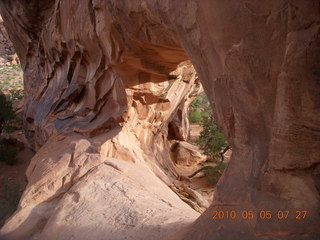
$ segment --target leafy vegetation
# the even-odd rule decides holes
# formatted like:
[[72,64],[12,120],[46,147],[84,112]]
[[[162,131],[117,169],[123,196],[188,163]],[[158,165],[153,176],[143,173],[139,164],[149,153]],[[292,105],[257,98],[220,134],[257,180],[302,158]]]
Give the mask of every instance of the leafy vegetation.
[[[5,133],[9,133],[22,128],[22,124],[21,119],[18,118],[13,109],[13,102],[17,100],[21,100],[23,97],[23,90],[17,89],[12,89],[8,95],[0,94],[0,134]],[[0,161],[10,165],[14,165],[17,161],[16,156],[18,152],[17,148],[5,142],[0,139]]]
[[219,163],[214,164],[214,166],[206,166],[199,169],[195,172],[189,176],[191,178],[201,171],[203,171],[210,184],[216,185],[223,172],[227,165],[227,163],[222,161],[224,160],[223,155],[229,148],[227,140],[215,122],[208,99],[205,94],[200,94],[194,101],[191,105],[189,118],[191,122],[195,122],[201,125],[203,129],[200,133],[200,135],[196,142],[199,147],[208,158],[210,160],[216,162],[220,159]]
[[195,111],[190,111],[189,116],[189,121],[193,123],[200,123],[202,116],[202,111],[198,110],[193,110]]
[[2,94],[0,94],[0,133],[4,130],[6,130],[6,128],[11,120],[13,120],[15,117],[16,116],[12,108],[12,101]]
[[24,90],[22,89],[11,89],[9,92],[9,97],[10,101],[22,100],[24,96]]
[[193,110],[198,110],[202,109],[203,110],[207,110],[210,106],[207,96],[206,97],[205,93],[201,93],[191,104],[190,110],[192,111]]
[[3,131],[4,132],[8,133],[16,130],[21,129],[21,119],[18,118],[13,109],[12,103],[16,100],[21,100],[23,97],[23,90],[11,90],[9,95],[0,94],[0,135]]
[[204,93],[201,93],[191,104],[189,111],[189,119],[191,123],[200,123],[202,118],[203,117],[208,115],[209,111],[211,111],[210,106],[210,105],[206,96]]
[[8,65],[10,66],[4,65],[0,65],[0,89],[8,91],[13,88],[14,89],[23,89],[22,70],[20,66],[21,65]]
[[221,151],[228,146],[227,140],[214,121],[212,114],[212,113],[208,115],[210,116],[203,116],[200,123],[203,127],[203,129],[200,133],[200,135],[197,141],[197,143],[202,151],[207,156],[211,159],[215,159],[220,157]]
[[23,88],[22,71],[21,66],[16,64],[17,65],[0,65],[0,134],[3,132],[11,132],[20,128],[21,128],[21,120],[18,119],[14,111],[12,106],[14,101],[23,99],[24,93]]
[[[17,99],[20,97],[16,95],[8,97],[2,94],[0,94],[0,134],[3,132],[8,133],[18,129],[21,128],[21,121],[16,115],[12,107],[12,100],[10,99]],[[17,160],[16,156],[18,152],[18,149],[5,143],[6,142],[1,141],[0,144],[0,161],[7,163],[5,164],[13,165],[15,164]]]
[[221,157],[221,152],[228,146],[227,139],[220,130],[215,122],[208,99],[204,93],[201,93],[192,103],[190,109],[189,120],[192,122],[196,122],[200,124],[203,128],[198,139],[196,143],[198,144],[203,153],[211,159],[215,159]]
[[[22,129],[21,121],[16,114],[13,108],[13,106],[16,100],[21,100],[24,94],[23,89],[23,82],[22,78],[23,72],[19,64],[11,65],[1,65],[0,66],[0,161],[13,166],[17,161],[17,154],[19,150],[19,146],[7,138],[9,133],[15,130]],[[12,177],[6,177],[7,173],[3,173],[0,177],[0,229],[7,218],[16,210],[22,193],[24,188],[24,185],[12,180]],[[3,57],[8,57],[5,54]],[[5,168],[6,169],[12,168],[10,167]]]
[[227,166],[227,164],[228,163],[224,162],[220,164],[219,164],[216,166],[208,168],[204,170],[204,173],[210,184],[215,185],[219,182],[218,181],[222,175],[223,172]]

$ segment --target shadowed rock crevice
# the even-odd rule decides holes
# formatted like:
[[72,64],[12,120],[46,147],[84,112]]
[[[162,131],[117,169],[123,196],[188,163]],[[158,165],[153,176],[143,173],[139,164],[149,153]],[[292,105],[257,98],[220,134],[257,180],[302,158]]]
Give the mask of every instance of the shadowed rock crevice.
[[[232,158],[217,187],[212,204],[194,223],[172,235],[171,239],[256,239],[272,238],[277,239],[315,239],[319,237],[319,196],[317,179],[320,150],[319,116],[319,1],[287,1],[283,0],[261,1],[178,1],[166,0],[126,1],[73,0],[16,2],[2,0],[0,6],[5,25],[22,62],[26,87],[25,122],[27,136],[38,152],[33,159],[28,171],[29,184],[21,200],[19,209],[1,230],[1,234],[10,239],[21,239],[36,234],[41,239],[57,239],[56,230],[61,228],[60,239],[67,239],[73,234],[85,237],[86,227],[79,231],[77,224],[86,224],[102,236],[108,233],[115,239],[120,236],[111,234],[115,229],[129,239],[148,239],[147,235],[134,235],[143,232],[144,226],[159,226],[160,231],[169,223],[181,221],[185,223],[195,220],[197,214],[174,195],[168,186],[178,177],[169,153],[168,138],[168,124],[188,127],[176,114],[197,89],[198,76],[211,103],[216,121],[227,137],[233,151]],[[296,211],[308,210],[308,217],[299,221],[293,217],[281,222],[275,217],[269,221],[258,219],[232,221],[228,219],[212,220],[213,210],[238,211],[270,211],[275,214],[280,210]],[[35,224],[46,222],[37,233],[29,228],[26,221],[31,215]],[[117,164],[123,164],[121,173],[102,163],[111,158]],[[54,196],[59,196],[52,205],[58,208],[39,207]],[[155,206],[158,211],[157,218],[143,219]],[[123,228],[133,222],[141,224],[132,232]],[[186,131],[175,132],[170,137],[184,138]],[[122,194],[135,188],[137,193],[127,198]],[[73,185],[64,192],[63,186],[71,180]],[[73,191],[79,197],[75,206]],[[97,199],[90,202],[84,195]],[[114,181],[116,189],[107,185]],[[68,220],[69,215],[80,222]],[[131,168],[140,173],[139,178]],[[119,209],[125,209],[127,216]]]

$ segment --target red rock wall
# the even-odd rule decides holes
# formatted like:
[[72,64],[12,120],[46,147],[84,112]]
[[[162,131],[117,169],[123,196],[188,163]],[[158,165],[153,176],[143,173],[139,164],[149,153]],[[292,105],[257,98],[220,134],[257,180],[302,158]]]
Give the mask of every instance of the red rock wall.
[[[95,0],[30,2],[19,1],[15,4],[7,0],[3,0],[0,4],[6,26],[24,67],[27,96],[26,101],[27,110],[25,116],[30,139],[34,140],[36,148],[43,145],[50,136],[63,132],[76,132],[89,137],[95,137],[114,129],[122,120],[126,110],[128,88],[132,90],[137,81],[151,83],[168,81],[168,75],[180,62],[191,59],[213,107],[215,117],[226,135],[233,150],[232,160],[217,187],[212,205],[193,225],[173,236],[174,239],[319,239],[320,203],[319,195],[320,117],[319,78],[320,66],[319,1],[252,0],[222,1],[215,0],[183,1],[162,0],[158,1],[103,1]],[[212,210],[247,210],[252,212],[287,210],[291,212],[307,209],[308,215],[304,220],[287,219],[280,222],[275,217],[270,220],[212,220]],[[148,84],[141,84],[149,90]],[[143,90],[138,88],[137,94]]]

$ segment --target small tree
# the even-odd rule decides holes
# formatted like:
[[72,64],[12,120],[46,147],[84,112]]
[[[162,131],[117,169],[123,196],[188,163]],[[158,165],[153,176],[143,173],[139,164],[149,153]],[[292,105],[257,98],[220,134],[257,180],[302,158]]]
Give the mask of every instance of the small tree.
[[189,119],[191,123],[200,123],[203,116],[207,114],[207,109],[210,108],[210,105],[206,96],[205,93],[202,93],[196,97],[193,101],[190,106],[189,113]]
[[[6,96],[0,92],[0,136],[3,131],[8,131],[9,128],[10,130],[10,122],[16,118],[16,115],[12,108],[12,104],[11,100],[8,100]],[[9,149],[2,141],[1,137],[0,139],[0,161],[6,162],[7,164],[11,165],[15,164],[16,160],[17,150],[12,148]]]
[[216,185],[228,163],[223,163],[224,157],[223,155],[229,148],[226,137],[222,133],[219,129],[215,122],[211,110],[208,114],[204,114],[202,118],[201,124],[203,128],[197,141],[197,143],[204,154],[212,160],[216,159],[220,157],[220,162],[215,166],[205,166],[199,169],[189,176],[187,177],[191,178],[201,171],[203,171],[208,180],[211,184]]
[[211,159],[215,159],[220,157],[222,157],[221,161],[223,161],[223,155],[221,156],[221,153],[225,151],[226,148],[228,148],[228,145],[226,137],[224,136],[216,124],[212,115],[212,113],[208,114],[210,115],[204,114],[201,121],[201,126],[202,124],[203,128],[197,141],[197,143],[202,151],[207,156]]
[[224,154],[229,148],[229,146],[226,138],[220,130],[215,122],[209,102],[207,97],[203,94],[204,95],[198,97],[191,105],[191,110],[196,111],[201,111],[201,119],[200,124],[203,128],[197,141],[196,142],[197,144],[203,152],[209,159],[214,160],[220,158],[220,162],[215,166],[205,166],[199,169],[192,174],[187,177],[191,178],[200,172],[203,171],[209,182],[214,185],[217,183],[228,163],[223,163],[224,158]]
[[7,99],[5,95],[0,93],[0,134],[2,133],[3,129],[8,122],[16,118],[14,117],[16,116],[12,108],[12,103],[11,101]]
[[9,94],[5,95],[0,91],[0,135],[3,131],[8,133],[17,130],[21,129],[22,123],[21,119],[18,117],[13,109],[13,103],[16,101],[20,101],[23,99],[24,95],[24,91],[21,89],[13,89],[9,91]]

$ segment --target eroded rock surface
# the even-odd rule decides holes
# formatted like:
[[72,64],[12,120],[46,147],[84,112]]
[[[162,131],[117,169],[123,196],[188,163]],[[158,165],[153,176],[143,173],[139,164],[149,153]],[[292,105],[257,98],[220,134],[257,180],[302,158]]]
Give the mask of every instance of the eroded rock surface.
[[[38,151],[28,170],[29,185],[20,203],[20,208],[1,230],[1,234],[10,239],[25,239],[31,236],[35,239],[100,239],[108,234],[114,239],[149,239],[164,236],[167,232],[161,223],[171,221],[181,224],[194,220],[197,214],[175,196],[163,182],[169,184],[176,175],[166,144],[168,126],[180,104],[192,91],[190,81],[196,82],[195,72],[190,71],[189,83],[171,72],[184,66],[180,64],[190,58],[197,72],[213,108],[216,120],[226,135],[233,151],[229,165],[217,187],[212,205],[193,224],[172,235],[171,239],[318,239],[320,219],[319,211],[320,101],[319,93],[320,51],[320,4],[318,0],[302,1],[269,0],[255,1],[238,0],[234,1],[204,0],[195,1],[149,0],[141,1],[95,0],[17,1],[1,0],[0,5],[3,19],[23,65],[26,91],[25,123],[28,137]],[[274,214],[272,220],[212,220],[213,210],[243,211],[270,211]],[[146,224],[159,226],[162,236],[151,233],[140,238],[136,235],[143,227],[131,231],[127,226],[143,222],[146,215]],[[277,210],[288,210],[293,214],[300,210],[308,210],[307,218],[298,220],[293,217],[279,222],[276,216]],[[161,215],[152,220],[146,212],[140,214],[139,209],[155,209]],[[150,178],[144,179],[144,174],[137,176],[129,169],[141,167]],[[98,204],[94,209],[88,195],[92,195]],[[120,206],[127,210],[128,217],[122,212],[116,218]],[[89,235],[84,225],[89,226],[94,233]],[[108,224],[116,227],[101,231]],[[150,195],[154,191],[161,195]],[[171,210],[179,213],[176,217]],[[130,192],[131,187],[138,192]]]
[[19,62],[12,43],[10,40],[6,30],[3,24],[3,20],[1,16],[0,17],[0,65],[5,65],[18,64]]
[[196,146],[187,142],[181,141],[176,141],[171,147],[171,155],[176,164],[182,165],[185,166],[193,166],[205,161],[206,161],[207,157],[205,155],[201,154],[201,151],[198,146]]

